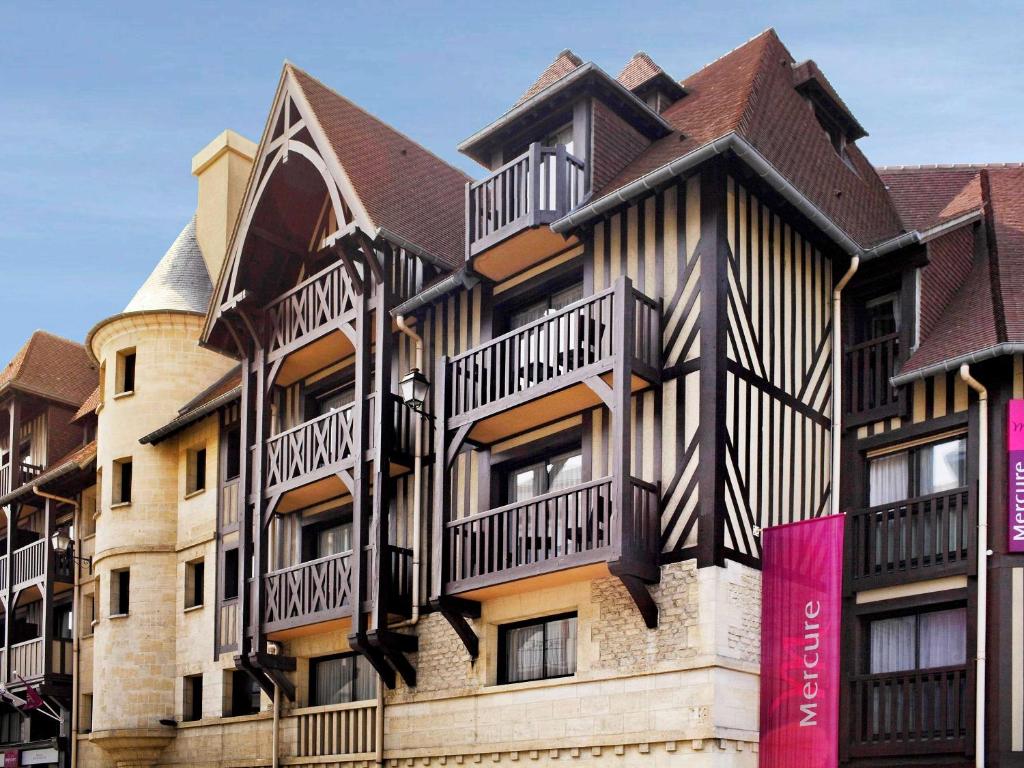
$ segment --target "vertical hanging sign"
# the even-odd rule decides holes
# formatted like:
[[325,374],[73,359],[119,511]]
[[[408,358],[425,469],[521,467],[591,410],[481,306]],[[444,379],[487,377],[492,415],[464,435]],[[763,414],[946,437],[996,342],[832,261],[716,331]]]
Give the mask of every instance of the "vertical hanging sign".
[[1024,400],[1017,399],[1009,401],[1007,415],[1007,463],[1008,485],[1007,501],[1008,513],[1008,548],[1010,552],[1024,552]]
[[844,515],[836,515],[764,529],[762,537],[762,616],[760,702],[760,768],[834,768],[838,765],[841,601],[843,555]]

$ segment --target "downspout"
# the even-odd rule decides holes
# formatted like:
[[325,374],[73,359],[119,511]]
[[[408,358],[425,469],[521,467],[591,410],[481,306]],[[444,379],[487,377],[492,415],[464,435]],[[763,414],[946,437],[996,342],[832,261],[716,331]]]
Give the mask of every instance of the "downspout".
[[987,627],[987,558],[989,554],[988,543],[988,408],[987,389],[971,375],[969,364],[961,364],[959,372],[961,379],[977,393],[979,425],[978,434],[977,540],[976,545],[977,592],[976,661],[975,746],[975,767],[981,768],[985,767],[985,690]]
[[[73,601],[72,613],[74,630],[72,640],[72,667],[73,671],[72,688],[72,716],[70,740],[70,763],[72,768],[77,768],[77,743],[79,732],[80,709],[79,702],[79,663],[80,653],[79,644],[80,626],[79,622],[80,590],[79,567],[78,562],[73,562],[73,569],[74,578],[73,587]],[[67,498],[61,497],[41,491],[37,488],[33,488],[33,493],[43,498],[70,505],[74,509],[75,531],[75,543],[76,551],[81,553],[80,525],[78,525],[80,506],[77,501]]]
[[279,734],[280,712],[280,689],[276,681],[274,684],[273,709],[272,744],[272,768],[278,768],[279,764]]
[[832,429],[831,482],[831,513],[837,515],[840,511],[839,481],[841,468],[842,418],[842,372],[841,295],[842,291],[858,270],[860,260],[859,256],[852,256],[848,269],[833,289],[832,304],[833,341],[832,346]]

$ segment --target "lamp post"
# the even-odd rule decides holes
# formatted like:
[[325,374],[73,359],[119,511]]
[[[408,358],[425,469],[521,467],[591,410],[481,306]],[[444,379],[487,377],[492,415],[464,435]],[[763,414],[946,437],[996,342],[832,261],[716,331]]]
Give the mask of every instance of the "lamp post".
[[422,412],[429,392],[429,382],[421,371],[417,368],[413,368],[400,380],[400,390],[404,403],[415,410]]
[[75,556],[74,551],[74,544],[67,527],[58,527],[51,536],[51,545],[62,564],[70,565],[70,562],[76,560],[88,564],[90,575],[92,571],[92,563],[91,558]]

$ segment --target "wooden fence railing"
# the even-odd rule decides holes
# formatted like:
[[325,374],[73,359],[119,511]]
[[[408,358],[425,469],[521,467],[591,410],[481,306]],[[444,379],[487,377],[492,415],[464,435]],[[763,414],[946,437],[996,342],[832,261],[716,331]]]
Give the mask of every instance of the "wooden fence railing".
[[845,351],[844,376],[846,383],[846,412],[853,418],[866,420],[876,416],[880,417],[896,410],[898,406],[898,392],[889,383],[890,378],[895,374],[900,352],[898,332],[847,347]]
[[340,319],[356,312],[356,296],[342,262],[338,261],[303,281],[268,304],[266,308],[266,348],[268,361],[273,361],[335,327]]
[[296,724],[296,757],[325,757],[341,755],[372,756],[376,749],[376,700],[369,700],[350,703],[294,709],[289,716]]
[[40,539],[13,552],[13,579],[15,588],[43,577],[45,570],[47,547],[48,542],[44,539]]
[[351,552],[344,552],[270,572],[263,577],[266,602],[264,624],[266,631],[275,631],[347,615],[351,612]]
[[273,493],[277,488],[327,468],[342,465],[354,460],[353,405],[347,406],[327,413],[270,437],[266,442],[266,488],[268,493]]

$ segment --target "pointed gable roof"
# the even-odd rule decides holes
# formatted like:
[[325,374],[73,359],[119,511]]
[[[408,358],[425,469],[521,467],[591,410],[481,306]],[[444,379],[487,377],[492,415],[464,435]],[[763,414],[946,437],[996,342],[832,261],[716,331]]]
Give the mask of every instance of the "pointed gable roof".
[[0,393],[12,388],[76,407],[82,404],[97,385],[98,375],[83,345],[38,329],[19,350],[5,368],[0,373]]
[[520,97],[516,102],[514,106],[521,104],[583,65],[582,59],[569,49],[564,49],[554,60],[539,76],[535,81]]
[[127,313],[157,311],[181,311],[205,314],[212,290],[212,282],[196,237],[196,221],[194,215],[180,233],[149,276],[123,310]]
[[619,74],[616,79],[628,89],[633,91],[643,85],[653,78],[665,72],[647,53],[641,51],[636,53]]
[[593,197],[595,202],[616,192],[632,182],[722,138],[734,134],[752,145],[773,167],[848,236],[865,248],[899,235],[904,227],[877,174],[854,143],[848,145],[846,161],[837,153],[803,97],[794,86],[794,60],[773,29],[769,29],[701,69],[681,82],[687,94],[660,113],[675,131],[652,144]]
[[411,139],[361,108],[304,71],[289,63],[285,67],[287,75],[293,79],[326,139],[334,155],[375,227],[387,229],[415,244],[454,268],[464,259],[464,188],[470,178]]

